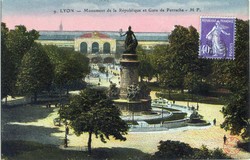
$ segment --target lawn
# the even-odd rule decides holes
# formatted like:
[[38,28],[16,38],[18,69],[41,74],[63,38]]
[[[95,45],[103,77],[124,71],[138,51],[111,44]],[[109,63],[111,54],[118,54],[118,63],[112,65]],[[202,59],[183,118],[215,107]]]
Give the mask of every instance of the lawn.
[[107,159],[120,160],[135,159],[140,160],[147,159],[151,156],[150,155],[142,152],[142,151],[136,149],[128,148],[103,148],[93,149],[92,154],[92,156],[89,156],[87,151],[79,151],[67,150],[59,149],[58,146],[52,145],[43,144],[27,141],[2,141],[2,159],[11,160],[92,160],[96,159],[101,160]]
[[205,95],[197,95],[188,93],[172,92],[170,96],[170,98],[168,93],[157,92],[156,95],[158,97],[160,97],[165,98],[169,100],[182,101],[197,102],[201,103],[214,104],[220,104],[224,105],[226,103],[226,99],[228,98],[230,94],[226,95],[225,94],[219,95],[219,94],[203,96]]

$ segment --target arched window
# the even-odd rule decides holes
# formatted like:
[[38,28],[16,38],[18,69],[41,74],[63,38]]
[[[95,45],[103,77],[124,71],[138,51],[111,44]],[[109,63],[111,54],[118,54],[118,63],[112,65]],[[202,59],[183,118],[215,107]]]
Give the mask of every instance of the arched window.
[[103,53],[106,54],[110,53],[110,43],[106,42],[105,44],[104,42],[103,49]]
[[80,45],[80,52],[83,53],[87,53],[87,43],[86,42],[82,42]]
[[98,53],[99,51],[99,44],[96,42],[95,41],[92,45],[92,53]]

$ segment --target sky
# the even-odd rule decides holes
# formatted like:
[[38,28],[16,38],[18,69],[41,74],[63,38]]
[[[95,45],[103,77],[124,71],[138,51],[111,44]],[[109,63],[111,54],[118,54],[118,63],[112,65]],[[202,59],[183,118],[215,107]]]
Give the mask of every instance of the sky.
[[174,29],[174,25],[181,25],[187,27],[193,25],[198,31],[200,24],[200,17],[203,16],[229,17],[233,17],[245,20],[249,20],[249,0],[2,0],[2,22],[6,23],[6,24],[9,29],[13,29],[17,25],[25,25],[28,30],[34,29],[37,30],[58,30],[61,22],[63,26],[63,30],[72,31],[112,31],[127,30],[128,26],[132,26],[132,30],[136,32],[169,32]]

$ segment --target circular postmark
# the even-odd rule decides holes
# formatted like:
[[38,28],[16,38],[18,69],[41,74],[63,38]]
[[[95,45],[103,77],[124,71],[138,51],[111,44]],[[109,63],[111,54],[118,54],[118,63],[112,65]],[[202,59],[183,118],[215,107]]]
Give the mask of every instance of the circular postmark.
[[226,138],[225,142],[223,146],[223,151],[228,154],[231,155],[239,154],[237,153],[240,151],[237,147],[237,142],[238,144],[239,140],[237,137],[233,137],[231,136],[227,138]]

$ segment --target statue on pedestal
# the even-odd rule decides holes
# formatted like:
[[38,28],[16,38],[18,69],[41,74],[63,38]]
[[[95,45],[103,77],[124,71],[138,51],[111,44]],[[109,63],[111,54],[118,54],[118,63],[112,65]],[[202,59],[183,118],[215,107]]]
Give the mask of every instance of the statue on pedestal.
[[131,25],[130,27],[129,25],[128,30],[126,33],[122,34],[122,30],[120,30],[120,36],[124,36],[127,35],[125,41],[125,49],[124,53],[130,53],[135,54],[136,52],[136,48],[138,44],[136,37],[134,34],[134,33],[131,29]]

